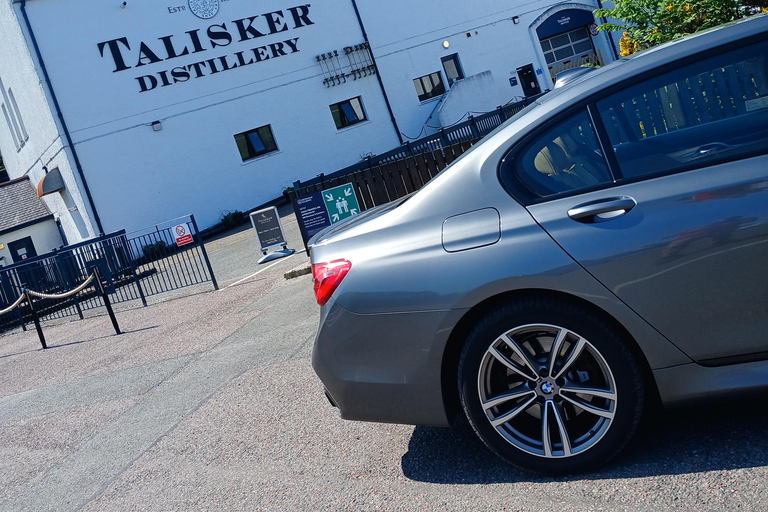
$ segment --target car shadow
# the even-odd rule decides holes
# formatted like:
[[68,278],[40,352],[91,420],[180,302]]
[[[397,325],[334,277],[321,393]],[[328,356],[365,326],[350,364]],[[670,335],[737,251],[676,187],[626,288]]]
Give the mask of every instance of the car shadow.
[[[577,475],[578,479],[595,480],[683,474],[766,466],[768,461],[768,409],[765,405],[766,395],[752,401],[744,400],[658,412],[642,426],[632,442],[608,465],[595,471]],[[522,470],[506,463],[488,450],[476,436],[465,419],[460,418],[454,428],[415,427],[408,450],[401,460],[403,474],[412,480],[448,484],[474,484],[565,481],[575,477],[548,477]]]

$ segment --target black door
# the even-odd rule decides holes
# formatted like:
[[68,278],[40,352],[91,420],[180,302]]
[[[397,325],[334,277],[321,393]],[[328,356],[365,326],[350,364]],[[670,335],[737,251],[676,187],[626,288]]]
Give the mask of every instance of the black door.
[[517,73],[525,95],[527,97],[534,96],[542,93],[538,83],[532,64],[529,64],[517,69]]
[[37,254],[33,243],[31,237],[26,237],[9,243],[8,246],[10,252],[14,263],[17,263],[30,258],[36,257]]

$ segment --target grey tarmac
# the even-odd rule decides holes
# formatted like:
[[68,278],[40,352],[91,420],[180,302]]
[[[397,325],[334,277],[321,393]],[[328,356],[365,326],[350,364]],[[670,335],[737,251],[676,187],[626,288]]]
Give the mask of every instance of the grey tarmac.
[[[451,429],[342,421],[322,395],[322,386],[310,367],[310,355],[319,313],[308,274],[285,280],[285,273],[307,266],[305,253],[259,267],[255,238],[245,227],[206,243],[222,289],[153,302],[149,307],[122,307],[117,312],[123,335],[115,336],[105,315],[44,326],[50,349],[40,351],[34,330],[0,336],[0,511],[51,510],[290,510],[369,511],[468,510],[528,511],[699,510],[764,510],[768,499],[768,415],[765,396],[747,397],[735,403],[702,406],[654,415],[622,457],[596,473],[554,479],[523,472],[498,460],[477,441],[463,422]],[[290,209],[280,208],[291,248],[302,249]]]

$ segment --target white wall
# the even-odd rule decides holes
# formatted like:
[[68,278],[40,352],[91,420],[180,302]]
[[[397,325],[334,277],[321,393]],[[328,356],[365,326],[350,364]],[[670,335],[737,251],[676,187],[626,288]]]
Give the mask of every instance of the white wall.
[[[415,137],[434,108],[433,99],[420,103],[413,85],[413,79],[437,71],[443,72],[441,57],[457,53],[466,77],[490,70],[494,78],[494,88],[486,92],[496,107],[524,94],[520,86],[510,86],[509,77],[516,76],[516,69],[528,63],[541,67],[536,60],[537,56],[526,26],[544,9],[555,2],[530,3],[522,0],[480,0],[473,2],[447,0],[440,2],[438,9],[433,1],[416,3],[405,0],[394,0],[387,2],[364,0],[359,4],[386,88],[390,96],[401,131],[410,137]],[[513,24],[512,16],[518,16],[519,24]],[[446,40],[450,46],[446,49],[443,44]]]
[[470,76],[453,84],[436,113],[429,122],[429,126],[437,125],[447,127],[455,123],[459,120],[467,120],[467,112],[485,112],[494,109],[498,104],[486,92],[496,87],[491,71],[482,73]]
[[[81,216],[79,212],[87,212],[80,191],[80,183],[73,174],[69,153],[65,148],[46,96],[45,85],[41,82],[21,27],[23,22],[14,10],[9,0],[0,0],[0,75],[4,88],[12,90],[29,136],[22,148],[17,149],[4,119],[0,119],[0,150],[11,180],[28,174],[34,187],[44,175],[42,167],[59,168],[71,197],[70,206],[65,205],[61,194],[45,195],[44,200],[56,217],[60,219],[68,239],[73,242],[95,234],[87,213]],[[84,217],[79,230],[72,216]],[[78,210],[69,211],[70,207]]]
[[14,263],[10,252],[8,248],[9,243],[28,237],[32,239],[37,255],[42,255],[62,246],[63,244],[58,228],[54,220],[52,219],[15,231],[0,235],[0,244],[4,244],[4,248],[0,250],[0,254],[3,258],[0,262],[1,265],[8,266]]
[[[419,103],[412,80],[439,70],[444,75],[441,58],[457,52],[466,77],[489,71],[493,77],[493,85],[485,88],[486,101],[495,107],[523,97],[524,93],[521,85],[511,85],[509,79],[517,76],[517,69],[527,64],[533,64],[542,91],[552,87],[545,60],[535,32],[535,24],[542,13],[549,10],[549,14],[562,9],[586,6],[591,10],[598,8],[595,0],[586,0],[578,4],[553,1],[532,2],[524,0],[479,0],[472,2],[453,0],[414,3],[408,0],[391,0],[387,2],[372,0],[360,0],[359,5],[374,52],[401,131],[409,137],[416,137],[435,107],[436,98]],[[603,43],[602,33],[597,44],[605,57],[609,57],[607,42]],[[517,16],[518,24],[512,21]]]
[[[26,7],[106,232],[122,228],[132,230],[188,213],[195,213],[201,229],[216,223],[226,210],[247,210],[276,197],[297,178],[305,180],[353,164],[366,154],[383,152],[399,144],[374,75],[326,89],[315,55],[364,42],[350,2],[310,3],[307,16],[313,25],[297,26],[289,9],[306,5],[294,0],[274,0],[256,3],[245,0],[221,1],[219,13],[207,21],[194,16],[187,8],[171,13],[167,5],[151,0],[131,0],[123,10],[119,3],[100,0],[30,0]],[[254,55],[250,49],[296,38],[297,52],[162,87],[159,73],[207,59],[226,57],[231,66],[240,51],[247,61]],[[234,140],[234,134],[271,124],[280,151],[243,163]],[[337,131],[328,105],[360,95],[370,121]],[[241,42],[235,21],[259,14],[252,26],[263,32],[268,31],[263,14],[283,10],[276,27],[285,31]],[[210,26],[224,24],[234,41],[215,48],[205,34]],[[125,37],[131,49],[117,42],[128,69],[118,71],[108,42]],[[157,88],[141,92],[138,76],[153,75],[159,80]],[[170,35],[176,54],[188,50],[190,54],[169,59],[162,38]],[[194,44],[187,32],[197,30],[204,50],[194,54]],[[141,42],[164,60],[151,64],[147,52],[140,54]],[[152,121],[162,121],[162,131],[152,130]]]

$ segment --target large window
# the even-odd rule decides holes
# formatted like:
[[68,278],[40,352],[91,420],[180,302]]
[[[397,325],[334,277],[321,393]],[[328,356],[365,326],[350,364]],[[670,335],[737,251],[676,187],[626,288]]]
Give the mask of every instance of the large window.
[[444,94],[446,90],[439,71],[413,80],[414,85],[420,102]]
[[624,179],[631,179],[639,176],[671,172],[768,152],[768,43],[764,42],[683,67],[621,91],[597,104]]
[[452,54],[441,59],[449,87],[455,82],[464,78],[464,74],[459,61],[458,54]]
[[356,97],[336,104],[330,105],[330,108],[337,130],[358,123],[367,119],[366,115],[363,109],[360,97]]
[[278,151],[270,125],[267,125],[253,130],[235,135],[235,140],[239,149],[242,160],[246,161],[273,151]]
[[543,197],[585,189],[612,182],[612,177],[600,152],[597,138],[588,114],[584,111],[566,120],[560,122],[537,137],[515,158],[506,160],[502,172],[502,179],[509,180],[511,172],[534,196]]

